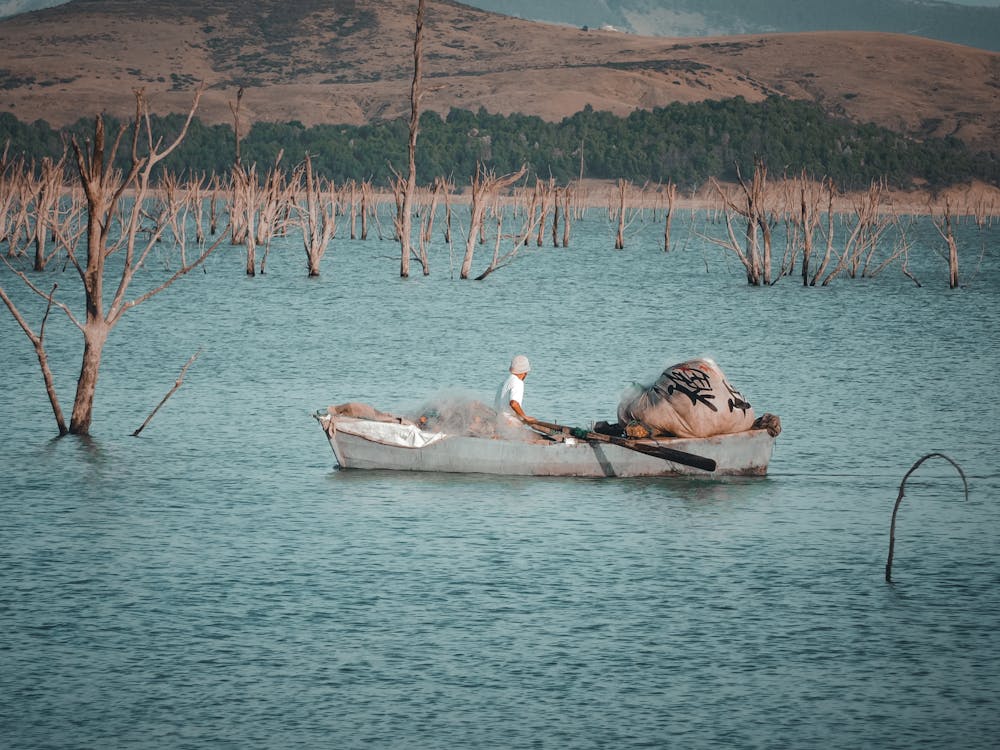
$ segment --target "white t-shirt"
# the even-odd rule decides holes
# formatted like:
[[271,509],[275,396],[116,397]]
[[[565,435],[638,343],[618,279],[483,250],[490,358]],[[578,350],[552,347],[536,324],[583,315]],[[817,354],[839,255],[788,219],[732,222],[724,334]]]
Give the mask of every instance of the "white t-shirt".
[[495,408],[497,412],[502,414],[515,415],[510,406],[510,401],[515,401],[523,407],[524,385],[524,381],[512,373],[511,373],[501,385],[496,395],[495,402]]

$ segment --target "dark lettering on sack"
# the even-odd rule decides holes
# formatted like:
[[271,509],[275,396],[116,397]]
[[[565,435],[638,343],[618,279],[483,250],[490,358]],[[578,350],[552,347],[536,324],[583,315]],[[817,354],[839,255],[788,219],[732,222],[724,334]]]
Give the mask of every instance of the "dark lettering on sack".
[[[676,392],[685,395],[691,400],[693,406],[700,402],[713,411],[717,412],[718,408],[710,401],[716,397],[711,393],[712,387],[709,375],[697,370],[675,370],[666,371],[664,375],[670,382],[666,389],[667,397]],[[661,385],[657,382],[656,389]]]
[[724,383],[731,396],[728,402],[730,412],[740,409],[744,414],[751,408],[751,404],[745,400],[742,394],[731,386],[728,382],[724,380]]

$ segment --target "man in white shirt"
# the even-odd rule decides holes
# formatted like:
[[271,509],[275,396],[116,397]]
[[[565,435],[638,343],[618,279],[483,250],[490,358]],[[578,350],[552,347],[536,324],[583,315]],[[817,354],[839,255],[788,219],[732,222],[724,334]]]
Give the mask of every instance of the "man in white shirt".
[[510,374],[502,384],[498,390],[495,401],[495,408],[498,413],[507,417],[512,420],[516,417],[528,424],[535,422],[534,418],[527,416],[523,410],[522,406],[524,394],[524,381],[530,370],[530,364],[526,355],[518,355],[512,358],[509,370]]

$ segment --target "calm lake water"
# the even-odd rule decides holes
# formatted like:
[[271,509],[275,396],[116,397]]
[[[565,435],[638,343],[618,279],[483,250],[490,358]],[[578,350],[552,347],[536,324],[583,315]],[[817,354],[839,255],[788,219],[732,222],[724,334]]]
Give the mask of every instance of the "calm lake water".
[[[0,729],[5,748],[639,748],[993,748],[1000,733],[1000,470],[1000,266],[996,235],[962,225],[964,289],[949,290],[941,239],[926,221],[910,228],[910,268],[925,285],[918,288],[895,266],[874,280],[839,279],[827,288],[802,288],[794,278],[767,289],[748,288],[737,262],[675,220],[676,251],[662,253],[662,224],[635,222],[620,252],[602,212],[592,209],[566,249],[530,247],[484,282],[458,281],[459,253],[436,241],[430,277],[398,278],[398,246],[390,242],[336,240],[317,279],[308,279],[298,238],[276,241],[264,276],[245,278],[242,251],[227,245],[194,274],[131,313],[113,333],[105,355],[91,439],[54,439],[55,427],[31,345],[5,309],[0,310],[0,441],[4,473],[0,496]],[[712,356],[758,410],[780,414],[783,424],[768,478],[748,480],[586,480],[340,471],[311,411],[350,399],[400,411],[448,394],[491,399],[513,353],[532,358],[525,403],[529,414],[571,425],[612,418],[624,388],[693,356]],[[67,415],[79,366],[79,336],[61,313],[52,315],[46,336]],[[937,458],[910,477],[898,522],[893,586],[883,578],[892,508],[903,476],[917,459],[936,450],[959,462],[970,480],[968,501],[956,470]],[[181,386],[138,439],[130,435],[171,387],[185,361],[203,348]],[[42,310],[6,268],[0,282],[40,323]],[[39,281],[74,298],[72,273],[55,264]],[[142,281],[151,283],[176,261],[164,247]],[[478,250],[476,272],[486,266],[490,245]]]

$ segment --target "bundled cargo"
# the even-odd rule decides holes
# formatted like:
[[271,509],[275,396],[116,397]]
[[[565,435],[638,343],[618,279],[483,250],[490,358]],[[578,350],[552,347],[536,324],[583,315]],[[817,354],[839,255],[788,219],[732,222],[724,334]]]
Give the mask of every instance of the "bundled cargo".
[[625,392],[618,408],[618,421],[626,430],[636,432],[638,437],[643,432],[653,435],[669,435],[688,438],[700,438],[740,432],[751,429],[754,425],[755,418],[753,409],[741,393],[730,384],[719,366],[711,359],[694,359],[667,368],[652,385],[647,387],[637,386]]

